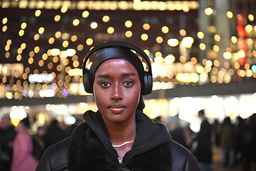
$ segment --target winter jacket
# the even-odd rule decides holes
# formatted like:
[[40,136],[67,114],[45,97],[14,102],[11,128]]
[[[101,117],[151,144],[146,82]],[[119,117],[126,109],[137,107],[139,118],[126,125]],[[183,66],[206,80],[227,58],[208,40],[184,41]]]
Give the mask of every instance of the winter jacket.
[[108,136],[106,128],[99,112],[96,113],[89,111],[84,114],[85,123],[82,124],[75,129],[70,137],[48,148],[45,152],[37,168],[37,171],[46,171],[53,170],[51,171],[73,170],[77,171],[81,170],[90,171],[130,171],[128,170],[137,171],[159,171],[157,170],[166,171],[198,171],[200,170],[194,158],[188,150],[172,140],[165,126],[161,124],[157,124],[153,122],[146,115],[139,111],[136,114],[136,137],[132,149],[126,153],[121,164],[118,162],[118,155],[115,149],[113,148]]

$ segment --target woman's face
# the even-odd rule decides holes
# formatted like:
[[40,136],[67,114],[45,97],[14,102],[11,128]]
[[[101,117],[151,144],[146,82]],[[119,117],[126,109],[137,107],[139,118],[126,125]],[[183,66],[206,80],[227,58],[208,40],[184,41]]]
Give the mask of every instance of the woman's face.
[[98,109],[102,115],[103,119],[106,124],[110,124],[117,123],[117,124],[124,123],[135,122],[135,112],[139,101],[141,89],[141,85],[139,77],[137,71],[132,64],[127,61],[123,59],[109,59],[100,65],[98,69],[95,74],[94,82],[93,86],[94,94],[95,101]]

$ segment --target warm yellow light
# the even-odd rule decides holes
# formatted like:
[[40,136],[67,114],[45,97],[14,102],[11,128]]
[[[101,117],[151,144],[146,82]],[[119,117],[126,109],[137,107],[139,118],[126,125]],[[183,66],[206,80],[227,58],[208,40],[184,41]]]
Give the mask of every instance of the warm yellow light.
[[129,30],[125,32],[125,36],[128,38],[132,37],[133,34],[131,30],[130,32]]
[[113,34],[115,31],[114,27],[108,27],[107,32],[109,34]]
[[221,63],[217,60],[214,60],[213,63],[215,67],[218,67],[220,64]]
[[150,25],[148,23],[144,23],[143,26],[144,31],[145,30],[149,30],[150,29]]
[[16,59],[17,61],[21,61],[22,57],[21,55],[17,55]]
[[8,17],[7,19],[6,17],[2,19],[2,24],[7,24],[8,21]]
[[144,41],[148,40],[148,35],[145,33],[144,32],[141,36],[141,39]]
[[75,61],[74,60],[73,65],[75,68],[79,66],[79,61]]
[[45,52],[42,56],[43,61],[44,60],[47,60],[48,58],[48,56]]
[[56,22],[60,21],[61,17],[60,15],[56,15],[54,18],[55,23]]
[[27,27],[27,23],[23,22],[21,25],[21,29],[25,29]]
[[68,9],[68,7],[66,6],[62,6],[61,8],[61,12],[64,13],[66,13]]
[[83,69],[75,68],[74,69],[70,69],[68,72],[69,75],[72,76],[78,75],[81,76],[83,75],[82,70]]
[[204,37],[204,33],[203,32],[199,32],[198,31],[197,36],[199,39],[203,39]]
[[80,43],[77,47],[77,48],[78,51],[82,51],[84,48],[85,47],[81,44]]
[[76,50],[74,49],[67,49],[66,52],[67,56],[74,56],[76,54]]
[[71,38],[72,43],[73,42],[77,41],[78,37],[76,35],[72,35]]
[[125,22],[125,27],[130,28],[131,28],[133,24],[132,21],[128,20]]
[[156,56],[154,59],[155,62],[161,64],[159,63],[163,63],[164,60],[162,56]]
[[213,48],[213,49],[215,52],[219,52],[220,49],[218,45],[214,45]]
[[24,30],[20,30],[19,32],[19,36],[22,37],[25,33],[25,31]]
[[84,11],[82,14],[83,19],[84,18],[87,18],[89,16],[89,12],[88,11]]
[[58,30],[55,34],[55,36],[56,38],[60,38],[62,33],[59,31]]
[[164,62],[167,64],[172,64],[175,60],[175,58],[173,54],[170,54],[164,58]]
[[224,58],[227,59],[231,59],[232,57],[232,56],[231,52],[224,52],[223,55]]
[[69,45],[69,43],[66,39],[64,42],[63,40],[62,46],[64,47],[68,47]]
[[25,49],[26,47],[26,43],[22,43],[20,47],[21,49]]
[[182,36],[186,36],[186,30],[182,29],[179,31],[180,36],[181,35]]
[[214,40],[218,42],[222,39],[221,38],[220,35],[216,34],[214,36]]
[[208,16],[213,14],[213,9],[209,7],[204,10],[204,11],[207,16],[208,14]]
[[41,10],[36,10],[35,12],[35,16],[38,17],[41,15]]
[[240,58],[244,58],[246,54],[243,50],[239,50],[241,51],[238,51],[238,57]]
[[9,51],[10,50],[10,46],[8,45],[5,46],[5,51]]
[[44,27],[40,27],[38,30],[39,35],[40,34],[43,34],[45,30]]
[[169,28],[167,26],[163,26],[161,29],[162,32],[166,34],[167,33],[169,32]]
[[40,47],[39,46],[35,46],[34,48],[34,52],[37,53],[40,51]]
[[12,40],[10,39],[9,38],[6,42],[7,45],[11,45],[12,44]]
[[56,40],[52,37],[50,37],[48,41],[49,44],[53,44],[55,41]]
[[110,18],[110,17],[106,15],[102,17],[102,21],[106,23],[107,22],[109,22]]
[[211,67],[212,65],[212,61],[208,60],[206,62],[206,66]]
[[5,24],[2,28],[2,31],[5,32],[6,32],[8,28]]
[[60,51],[60,49],[54,48],[50,50],[50,55],[55,56],[59,55]]
[[96,22],[92,22],[90,25],[90,26],[92,29],[96,29],[98,27],[98,23]]
[[38,64],[41,68],[44,64],[44,61],[43,60],[39,60]]
[[28,60],[28,63],[31,64],[34,62],[34,59],[30,57]]
[[206,45],[204,43],[200,43],[199,46],[199,47],[202,51],[206,49]]
[[174,47],[178,45],[179,43],[178,39],[174,38],[170,38],[172,39],[168,39],[167,44],[172,47]]
[[191,48],[192,44],[194,43],[194,39],[191,37],[184,37],[181,43],[182,43],[183,46],[187,48]]
[[159,35],[156,39],[156,42],[160,44],[163,43],[163,38],[160,36]]
[[237,38],[234,36],[232,36],[231,39],[232,43],[236,44],[237,42]]
[[54,63],[58,63],[59,61],[59,57],[55,56],[54,56],[52,60]]
[[91,38],[87,38],[86,40],[86,44],[89,46],[93,44],[93,39]]
[[252,25],[246,25],[245,29],[247,33],[248,32],[251,32],[253,29]]
[[80,24],[80,20],[78,19],[74,19],[73,21],[73,25],[76,26],[78,26]]
[[216,27],[214,26],[209,26],[207,29],[207,31],[211,33],[215,33],[216,31]]
[[249,14],[248,17],[248,18],[250,21],[254,21],[254,15],[253,14]]
[[226,15],[229,19],[233,18],[233,13],[230,11],[229,10],[226,14]]

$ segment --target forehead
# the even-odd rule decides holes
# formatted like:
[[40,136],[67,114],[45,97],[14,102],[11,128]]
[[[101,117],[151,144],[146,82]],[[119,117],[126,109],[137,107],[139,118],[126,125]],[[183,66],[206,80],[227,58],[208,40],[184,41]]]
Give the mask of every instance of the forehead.
[[112,72],[116,73],[125,72],[132,72],[137,74],[138,73],[135,67],[128,61],[124,59],[110,59],[105,61],[99,66],[99,67],[96,72],[97,73],[108,73]]

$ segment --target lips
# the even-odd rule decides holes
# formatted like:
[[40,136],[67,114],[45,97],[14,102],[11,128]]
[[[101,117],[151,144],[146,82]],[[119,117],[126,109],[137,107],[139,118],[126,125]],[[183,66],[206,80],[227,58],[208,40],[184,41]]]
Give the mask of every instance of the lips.
[[125,107],[120,105],[113,105],[112,107],[111,105],[109,109],[113,112],[111,113],[118,114],[122,113],[125,109]]

